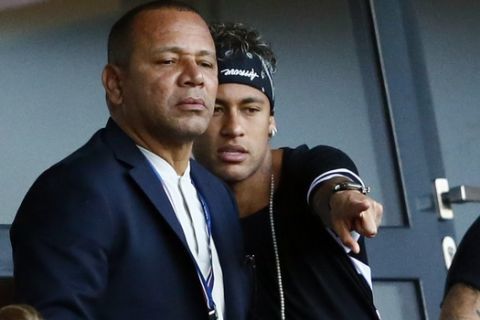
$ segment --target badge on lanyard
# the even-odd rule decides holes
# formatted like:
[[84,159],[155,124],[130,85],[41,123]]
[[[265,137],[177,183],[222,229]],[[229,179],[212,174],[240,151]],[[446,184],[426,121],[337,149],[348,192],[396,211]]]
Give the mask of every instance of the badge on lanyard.
[[217,314],[216,309],[212,309],[214,310],[210,310],[209,313],[209,320],[216,320],[218,319],[218,315]]

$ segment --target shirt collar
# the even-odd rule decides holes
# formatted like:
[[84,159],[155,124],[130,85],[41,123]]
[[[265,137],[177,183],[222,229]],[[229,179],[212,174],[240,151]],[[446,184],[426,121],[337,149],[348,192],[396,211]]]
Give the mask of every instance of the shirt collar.
[[173,181],[177,182],[180,178],[182,180],[186,179],[190,180],[190,161],[188,164],[183,175],[179,176],[173,167],[164,159],[158,155],[154,153],[149,150],[137,145],[137,146],[161,177],[163,179],[167,181]]

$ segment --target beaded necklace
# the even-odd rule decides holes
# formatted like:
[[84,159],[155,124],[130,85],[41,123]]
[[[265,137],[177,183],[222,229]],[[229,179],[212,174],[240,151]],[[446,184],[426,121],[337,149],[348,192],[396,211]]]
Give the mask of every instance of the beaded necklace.
[[283,287],[283,282],[281,273],[280,260],[277,240],[275,228],[275,224],[273,212],[274,212],[273,202],[274,198],[274,186],[275,186],[273,173],[272,173],[270,181],[269,207],[269,218],[272,237],[273,248],[275,257],[275,261],[277,276],[277,280],[279,292],[280,306],[280,316],[281,320],[286,320],[285,313],[285,299]]

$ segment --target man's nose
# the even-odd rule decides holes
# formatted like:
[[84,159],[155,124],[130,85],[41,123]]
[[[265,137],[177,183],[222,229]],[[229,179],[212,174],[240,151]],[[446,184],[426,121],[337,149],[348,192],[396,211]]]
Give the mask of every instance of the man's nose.
[[222,127],[221,134],[225,136],[232,137],[243,136],[244,134],[244,130],[239,117],[238,113],[234,112],[227,114],[224,119],[224,123]]
[[180,85],[185,86],[202,86],[204,83],[204,76],[200,67],[197,63],[196,61],[185,61],[182,66],[182,72],[179,78],[180,84]]

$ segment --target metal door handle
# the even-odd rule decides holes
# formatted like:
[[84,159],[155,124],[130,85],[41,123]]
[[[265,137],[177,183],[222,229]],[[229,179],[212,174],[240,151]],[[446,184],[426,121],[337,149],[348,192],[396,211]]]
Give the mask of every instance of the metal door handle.
[[480,187],[465,186],[463,185],[455,187],[450,189],[448,184],[448,180],[444,178],[439,178],[434,180],[435,201],[440,219],[446,220],[453,219],[454,215],[451,206],[452,203],[480,202]]
[[476,187],[463,185],[452,188],[447,192],[442,193],[442,198],[443,202],[452,203],[478,202],[480,202],[480,187]]

